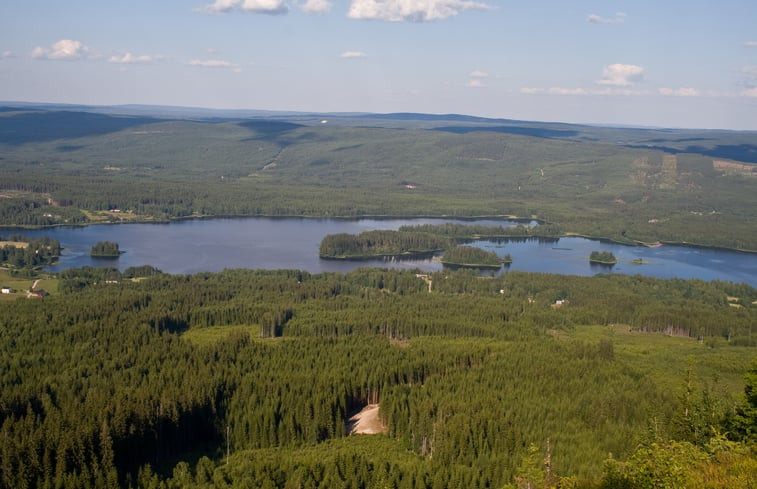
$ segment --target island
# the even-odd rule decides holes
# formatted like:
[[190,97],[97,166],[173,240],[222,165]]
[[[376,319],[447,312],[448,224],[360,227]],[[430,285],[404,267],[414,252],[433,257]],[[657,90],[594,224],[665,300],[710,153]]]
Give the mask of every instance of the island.
[[446,252],[440,261],[445,265],[451,265],[456,267],[477,268],[497,269],[501,268],[503,261],[494,251],[488,251],[472,246],[457,246]]
[[320,258],[348,260],[366,259],[389,256],[398,256],[411,257],[429,255],[449,248],[456,242],[451,238],[440,236],[436,236],[426,233],[380,230],[363,232],[357,235],[342,233],[325,236],[321,242],[319,252]]
[[617,263],[617,258],[610,252],[604,252],[592,251],[589,258],[590,263],[594,264],[609,265],[613,265]]
[[122,252],[119,249],[119,244],[114,242],[106,241],[101,241],[93,245],[90,252],[90,256],[97,258],[118,258]]

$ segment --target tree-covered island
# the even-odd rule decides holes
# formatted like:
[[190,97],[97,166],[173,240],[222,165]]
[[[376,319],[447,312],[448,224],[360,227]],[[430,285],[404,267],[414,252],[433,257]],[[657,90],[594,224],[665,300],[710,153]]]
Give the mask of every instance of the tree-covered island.
[[122,252],[119,249],[119,244],[115,242],[105,241],[101,241],[92,246],[90,253],[90,256],[100,258],[118,258]]
[[368,231],[355,235],[344,233],[328,235],[321,241],[319,252],[320,258],[339,259],[365,259],[386,256],[407,256],[422,255],[444,250],[454,245],[454,239],[442,236],[436,236],[426,233],[379,230],[377,231]]
[[488,251],[472,246],[457,246],[446,251],[440,262],[446,265],[457,266],[455,267],[498,269],[502,266],[504,260],[498,256],[494,251]]
[[607,265],[615,265],[618,261],[612,252],[604,252],[592,251],[589,258],[590,263],[593,263]]

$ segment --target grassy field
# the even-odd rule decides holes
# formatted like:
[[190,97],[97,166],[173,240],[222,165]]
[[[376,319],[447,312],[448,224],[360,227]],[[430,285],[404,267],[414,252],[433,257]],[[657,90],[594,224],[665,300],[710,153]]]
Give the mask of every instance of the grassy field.
[[32,279],[21,277],[17,277],[11,276],[6,269],[0,269],[0,285],[9,287],[14,291],[10,294],[0,294],[0,300],[14,300],[18,298],[23,298],[27,297],[27,292],[37,280],[37,284],[34,290],[44,290],[50,294],[56,294],[58,291],[58,278],[45,277],[38,279]]
[[612,326],[579,326],[570,334],[572,338],[589,341],[598,341],[603,339],[612,341],[616,357],[634,366],[638,373],[649,377],[664,390],[678,392],[683,389],[685,374],[688,368],[692,369],[699,381],[706,385],[719,396],[736,397],[742,393],[744,384],[743,376],[755,356],[755,349],[748,347],[736,347],[728,345],[725,339],[720,338],[703,341],[688,337],[670,336],[660,333],[646,333],[632,330],[626,325],[614,325]]

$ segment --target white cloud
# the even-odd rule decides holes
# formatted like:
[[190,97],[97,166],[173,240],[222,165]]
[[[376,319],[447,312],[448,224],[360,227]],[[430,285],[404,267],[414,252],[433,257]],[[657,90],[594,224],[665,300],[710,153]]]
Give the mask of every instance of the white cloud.
[[466,86],[472,88],[481,88],[486,86],[482,80],[478,78],[472,78],[474,79],[470,79],[467,83]]
[[302,11],[308,14],[322,14],[326,13],[330,11],[332,7],[332,3],[327,0],[307,0],[301,7]]
[[658,89],[658,94],[665,96],[690,97],[700,96],[699,90],[690,87],[672,88],[662,87]]
[[746,89],[740,92],[741,97],[742,96],[749,97],[753,97],[757,98],[757,87],[753,87],[753,88]]
[[249,12],[275,15],[286,14],[288,11],[288,7],[283,0],[244,0],[241,6],[242,10]]
[[37,59],[60,60],[74,60],[80,58],[88,53],[90,50],[79,41],[67,39],[61,39],[48,48],[36,46],[32,52],[32,57]]
[[587,22],[594,24],[620,24],[625,22],[625,16],[626,14],[622,12],[618,12],[614,17],[604,17],[594,14],[592,14],[587,17]]
[[216,0],[213,4],[205,6],[203,10],[215,13],[228,12],[232,10],[238,6],[241,0]]
[[470,77],[475,78],[485,78],[489,77],[489,73],[479,70],[473,70],[469,75]]
[[363,58],[367,57],[367,54],[363,52],[357,51],[346,51],[342,53],[341,53],[339,57],[345,59]]
[[445,19],[467,10],[487,10],[493,8],[485,3],[472,0],[351,0],[348,17],[353,19],[372,20],[395,22],[407,21],[416,22],[421,22]]
[[5,59],[17,57],[13,51],[9,50],[6,50],[1,52],[0,55],[0,59]]
[[242,72],[238,65],[225,60],[207,59],[209,60],[196,59],[192,59],[189,64],[193,66],[209,68],[220,68],[229,69],[235,73]]
[[134,55],[130,52],[126,52],[126,53],[120,56],[116,55],[111,56],[108,60],[109,63],[126,64],[150,64],[155,62],[160,59],[160,56],[144,55]]
[[644,68],[640,66],[627,64],[612,64],[604,67],[602,78],[596,82],[601,85],[625,87],[632,85],[643,80]]
[[238,9],[248,12],[274,15],[285,14],[288,12],[288,7],[284,0],[215,0],[214,2],[198,10],[210,13],[228,13]]
[[748,41],[744,43],[744,46],[749,47],[757,47],[757,41]]

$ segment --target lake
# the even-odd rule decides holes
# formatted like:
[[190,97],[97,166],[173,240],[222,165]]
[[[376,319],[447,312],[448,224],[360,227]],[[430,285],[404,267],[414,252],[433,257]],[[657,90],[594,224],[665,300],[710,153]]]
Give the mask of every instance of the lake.
[[[113,266],[122,270],[128,267],[149,264],[171,274],[187,274],[205,271],[218,271],[228,268],[273,269],[299,269],[314,273],[330,271],[347,272],[361,266],[372,266],[422,270],[428,272],[441,270],[443,265],[432,259],[380,259],[360,261],[321,260],[318,255],[319,243],[326,234],[355,233],[376,229],[396,230],[403,225],[452,222],[498,226],[517,225],[515,222],[496,220],[463,221],[451,219],[361,219],[357,220],[289,218],[214,218],[216,219],[178,221],[165,224],[136,224],[96,225],[85,227],[62,227],[31,231],[0,228],[0,235],[49,236],[60,241],[64,249],[60,262],[48,270],[54,271],[83,266]],[[576,237],[565,237],[558,240],[522,240],[502,242],[482,241],[471,244],[503,255],[510,253],[514,261],[510,267],[500,271],[513,270],[592,276],[598,273],[640,274],[663,278],[677,278],[745,282],[757,288],[757,255],[732,251],[668,245],[656,248],[633,247]],[[89,256],[90,249],[97,241],[116,241],[124,252],[119,259],[97,259]],[[620,261],[612,267],[589,264],[588,255],[595,251],[611,251]],[[637,265],[630,263],[638,257],[649,264]]]

